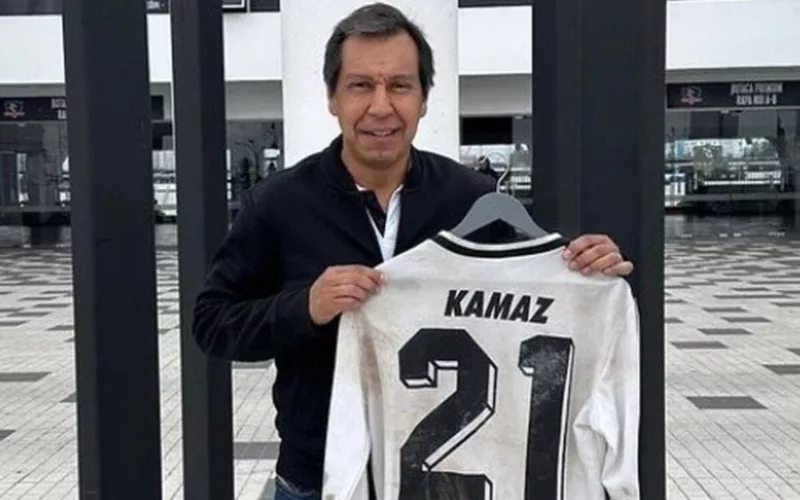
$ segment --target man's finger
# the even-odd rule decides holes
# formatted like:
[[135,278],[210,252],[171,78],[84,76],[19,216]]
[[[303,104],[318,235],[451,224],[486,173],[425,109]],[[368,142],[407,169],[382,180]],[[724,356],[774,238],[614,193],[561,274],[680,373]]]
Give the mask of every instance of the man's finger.
[[344,265],[342,266],[337,266],[340,272],[348,274],[352,273],[361,274],[367,274],[373,277],[377,277],[381,276],[381,272],[371,267],[362,265]]
[[617,252],[612,252],[596,259],[582,269],[585,271],[594,272],[603,272],[607,269],[612,268],[623,261],[622,255]]
[[358,310],[362,306],[363,302],[350,298],[340,298],[335,300],[334,304],[337,310],[343,311],[354,311]]
[[375,276],[361,272],[353,271],[337,276],[331,283],[333,287],[338,287],[348,285],[356,286],[368,292],[376,293],[380,286],[380,282],[376,280]]
[[[356,265],[352,266],[344,266],[347,268],[342,272],[338,276],[341,280],[355,282],[363,281],[363,279],[367,279],[377,286],[381,286],[386,281],[383,273],[367,266],[358,266]],[[369,288],[367,285],[365,288]]]
[[600,244],[609,242],[610,240],[607,235],[597,234],[583,234],[568,244],[568,249],[574,251],[579,252],[586,249],[586,248]]
[[576,270],[581,270],[588,266],[592,265],[596,261],[608,255],[612,255],[617,254],[616,248],[612,245],[607,244],[603,244],[589,248],[571,259],[570,268]]
[[374,272],[376,273],[358,273],[352,276],[352,279],[354,279],[354,283],[368,291],[372,292],[376,292],[382,285],[382,281],[380,273]]
[[351,298],[360,301],[366,300],[368,290],[361,287],[356,284],[340,284],[342,285],[337,285],[332,288],[333,295],[335,299],[346,298]]
[[567,260],[571,260],[585,251],[595,246],[603,244],[609,244],[614,245],[610,238],[604,235],[591,234],[587,234],[581,236],[570,242],[565,251],[564,255]]
[[612,276],[627,276],[631,274],[634,268],[633,263],[629,261],[624,261],[605,269],[603,272],[604,274]]

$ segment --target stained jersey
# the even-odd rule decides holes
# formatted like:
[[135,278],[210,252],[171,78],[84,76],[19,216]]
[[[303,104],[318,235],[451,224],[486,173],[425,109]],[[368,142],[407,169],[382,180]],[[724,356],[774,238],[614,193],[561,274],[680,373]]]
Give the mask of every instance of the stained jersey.
[[628,284],[623,279],[603,276],[588,277],[568,269],[562,254],[566,242],[558,233],[534,240],[504,244],[475,244],[445,231],[381,265],[389,282],[358,311],[341,316],[324,467],[323,500],[605,500],[638,500],[639,356],[638,310]]

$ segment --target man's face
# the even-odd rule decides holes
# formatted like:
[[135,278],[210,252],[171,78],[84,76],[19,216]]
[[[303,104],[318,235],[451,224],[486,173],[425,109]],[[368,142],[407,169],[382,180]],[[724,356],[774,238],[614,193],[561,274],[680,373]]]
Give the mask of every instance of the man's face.
[[417,49],[413,40],[406,32],[388,37],[351,36],[344,42],[342,49],[342,64],[338,82],[329,100],[329,109],[338,120],[343,134],[345,153],[366,167],[384,169],[396,166],[408,153],[420,119],[425,114],[425,104],[422,92]]

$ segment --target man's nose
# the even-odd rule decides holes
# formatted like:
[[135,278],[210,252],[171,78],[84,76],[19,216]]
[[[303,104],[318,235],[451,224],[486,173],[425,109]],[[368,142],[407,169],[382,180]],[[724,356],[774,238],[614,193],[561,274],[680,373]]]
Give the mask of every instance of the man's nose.
[[391,100],[391,96],[384,85],[378,85],[373,93],[370,105],[369,112],[375,115],[385,115],[393,113],[393,108]]

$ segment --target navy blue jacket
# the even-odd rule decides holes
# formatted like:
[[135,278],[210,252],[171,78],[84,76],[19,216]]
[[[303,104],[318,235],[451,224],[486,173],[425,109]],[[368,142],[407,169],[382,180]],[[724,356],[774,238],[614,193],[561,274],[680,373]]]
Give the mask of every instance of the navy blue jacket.
[[[192,329],[197,343],[211,357],[241,361],[274,360],[278,372],[272,395],[277,412],[276,427],[281,437],[277,473],[302,488],[321,488],[325,437],[334,366],[337,320],[318,328],[310,320],[308,308],[309,287],[328,266],[348,264],[375,266],[382,262],[381,253],[366,212],[364,200],[339,157],[343,140],[339,136],[325,150],[307,157],[294,166],[273,174],[242,195],[242,207],[211,263],[204,288],[197,298]],[[413,149],[410,169],[401,192],[402,208],[395,254],[402,253],[442,230],[455,227],[478,197],[494,189],[493,180],[441,155]],[[487,233],[472,239],[480,242],[493,237]]]

